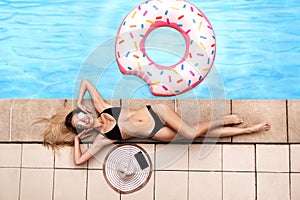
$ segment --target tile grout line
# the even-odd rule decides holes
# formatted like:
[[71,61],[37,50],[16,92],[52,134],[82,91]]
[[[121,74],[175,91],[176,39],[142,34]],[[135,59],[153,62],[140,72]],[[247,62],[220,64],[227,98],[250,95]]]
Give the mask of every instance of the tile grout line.
[[157,145],[155,143],[154,146],[154,159],[153,163],[155,164],[153,164],[154,168],[153,166],[154,169],[152,173],[153,173],[153,200],[155,200],[155,189],[156,183],[155,185],[156,181],[156,149]]
[[221,145],[221,156],[222,154],[221,159],[221,199],[224,199],[224,182],[223,184],[224,178],[224,173],[223,168],[224,170],[223,165],[223,149],[224,145]]
[[291,167],[291,145],[288,145],[289,149],[289,199],[291,199],[291,187],[292,183],[291,180],[292,182],[291,178],[292,174],[291,176],[291,170],[292,172]]
[[257,157],[256,150],[257,148],[255,143],[254,146],[254,159],[255,167],[254,165],[255,169],[255,199],[257,200],[258,199],[257,186],[258,177],[257,170]]
[[233,100],[231,98],[230,103],[230,114],[232,114],[233,108]]
[[[235,145],[249,145],[253,144],[266,145],[286,145],[291,144],[296,145],[300,145],[300,142],[294,142],[290,143],[284,142],[286,143],[280,142],[233,142],[235,143],[227,142],[216,142],[218,143],[213,142],[209,142],[203,143],[202,141],[200,142],[194,142],[190,144],[194,145],[195,144],[211,144],[226,145],[230,144]],[[6,141],[0,141],[0,144],[43,144],[43,142],[41,141],[10,141],[12,142]],[[151,142],[143,141],[137,141],[139,142],[133,141],[129,141],[130,143],[135,144],[169,144],[165,142],[161,142],[153,141],[155,142],[149,141]],[[174,144],[184,145],[185,144],[189,144],[191,143],[184,142],[174,142]],[[89,144],[87,143],[82,143],[85,144]],[[122,143],[117,143],[120,144]]]
[[177,108],[177,101],[179,101],[175,98],[176,99],[172,100],[174,103],[174,111],[177,112],[178,111]]
[[[230,113],[232,116],[233,112],[233,101],[231,98],[230,103]],[[232,145],[233,141],[233,136],[228,137],[230,138],[230,142]]]
[[87,162],[86,175],[86,192],[85,196],[86,194],[85,199],[87,200],[88,198],[88,185],[89,187],[88,183],[88,179],[89,175],[88,171],[89,159]]
[[287,140],[288,145],[290,141],[289,140],[289,125],[288,120],[289,122],[288,117],[288,112],[289,114],[288,109],[288,100],[286,100],[286,126]]
[[55,175],[55,170],[53,167],[53,171],[52,184],[52,190],[51,194],[52,196],[52,200],[54,200],[54,183],[55,177],[54,179]]
[[[216,172],[220,173],[220,172],[237,173],[255,173],[255,171],[245,171],[237,170],[239,171],[235,170],[157,170],[157,172],[181,172],[179,173],[184,172],[199,172],[199,173],[203,172],[207,173],[208,172]],[[263,173],[289,173],[287,172],[280,172],[264,171],[260,171]],[[300,172],[294,172],[296,173],[300,173]]]
[[[88,199],[88,191],[89,183],[88,185],[89,177],[89,172],[90,168],[89,170],[90,164],[90,160],[87,161],[87,166],[86,171],[87,169],[86,185],[86,200]],[[89,149],[91,145],[89,144],[85,147],[88,149]]]
[[56,170],[55,169],[56,157],[56,153],[54,150],[54,155],[53,170],[52,185],[52,200],[54,200],[54,194],[55,180],[55,174]]
[[20,168],[19,177],[19,190],[18,199],[20,200],[21,196],[21,180],[22,174],[21,176],[22,172],[22,168],[23,156],[23,144],[21,144],[21,153],[20,151],[21,155],[20,166],[19,170]]
[[12,140],[12,103],[10,100],[10,106],[9,121],[10,121],[9,124],[9,142],[13,141]]
[[189,200],[189,194],[190,196],[189,191],[190,186],[189,188],[190,178],[190,146],[188,146],[188,153],[187,157],[188,161],[188,168],[187,172],[188,170],[187,175],[187,200]]

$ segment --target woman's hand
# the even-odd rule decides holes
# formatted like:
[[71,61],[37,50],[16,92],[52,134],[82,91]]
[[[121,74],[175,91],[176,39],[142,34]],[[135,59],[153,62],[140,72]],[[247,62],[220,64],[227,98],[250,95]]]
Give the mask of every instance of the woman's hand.
[[89,137],[93,134],[91,134],[89,133],[93,130],[91,127],[90,129],[86,129],[84,130],[79,134],[75,136],[75,140],[79,141]]

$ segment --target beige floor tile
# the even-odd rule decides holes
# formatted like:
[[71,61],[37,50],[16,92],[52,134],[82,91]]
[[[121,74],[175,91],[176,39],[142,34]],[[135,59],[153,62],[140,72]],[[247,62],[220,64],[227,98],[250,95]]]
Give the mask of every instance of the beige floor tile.
[[156,162],[155,169],[158,170],[188,170],[188,145],[181,145],[171,144],[163,145],[165,144],[160,144],[156,146]]
[[156,176],[155,181],[155,199],[158,200],[185,200],[188,198],[187,193],[188,176],[188,172],[182,172],[162,171],[157,171],[155,175]]
[[54,152],[51,150],[47,148],[46,148],[40,144],[23,144],[22,163],[22,167],[27,167],[46,168],[53,168],[54,166]]
[[244,124],[252,125],[257,123],[266,122],[270,123],[272,126],[270,131],[266,132],[258,132],[258,133],[242,135],[233,137],[233,142],[243,142],[247,143],[258,142],[264,142],[273,143],[271,142],[286,143],[287,141],[287,135],[286,112],[286,101],[282,100],[232,100],[232,112],[241,116],[244,120]]
[[289,174],[287,173],[258,173],[257,176],[257,199],[260,200],[281,200],[290,199],[289,190]]
[[[176,100],[176,109],[180,116],[189,124],[195,124],[201,121],[208,121],[219,118],[220,117],[225,115],[230,114],[231,109],[230,106],[230,101],[226,100],[219,100],[213,99],[207,100],[185,99],[180,99]],[[220,138],[216,141],[223,142],[230,142],[232,138],[229,137],[225,138]],[[213,140],[210,138],[198,138],[194,141],[211,140]]]
[[222,169],[222,145],[217,145],[211,144],[213,145],[205,144],[202,145],[198,144],[192,144],[189,149],[189,170],[198,170],[217,171],[221,171]]
[[0,189],[0,199],[7,200],[17,200],[19,195],[19,187],[20,169],[18,168],[0,168]]
[[114,107],[122,106],[121,105],[121,99],[117,98],[113,98],[109,99],[105,99],[106,101]]
[[291,167],[291,172],[300,172],[300,145],[292,145],[290,146],[291,156],[291,161],[290,159]]
[[256,148],[256,159],[257,171],[260,172],[289,172],[289,146],[287,145],[257,145]]
[[255,185],[255,173],[240,173],[224,172],[223,175],[223,200],[255,200],[256,196]]
[[210,111],[207,106],[201,106],[200,101],[199,101],[196,99],[180,99],[176,100],[176,110],[183,120],[189,124],[195,124],[199,122],[200,121],[202,121],[210,119]]
[[55,170],[54,179],[54,200],[65,200],[69,199],[84,200],[86,199],[86,186],[87,174],[87,170],[70,170],[66,169],[66,170],[61,169],[57,169]]
[[300,189],[299,191],[300,185],[300,174],[298,173],[292,173],[291,176],[291,200],[299,200],[300,198]]
[[189,192],[189,200],[197,200],[201,199],[214,200],[221,200],[222,198],[222,172],[190,172],[189,175],[189,188],[188,186]]
[[288,138],[290,143],[299,143],[300,141],[300,136],[299,132],[300,128],[300,122],[299,124],[300,118],[300,101],[298,100],[288,100],[288,134],[289,138]]
[[1,99],[0,100],[0,105],[1,109],[0,116],[0,128],[1,126],[0,141],[2,141],[6,142],[10,141],[10,116],[11,100]]
[[115,200],[119,200],[120,198],[120,194],[113,190],[108,184],[105,179],[103,175],[103,171],[101,170],[89,170],[88,173],[88,179],[87,196],[87,200],[97,200],[104,199]]
[[254,145],[223,145],[223,170],[226,171],[255,171],[255,149]]
[[176,102],[177,110],[188,123],[194,124],[200,121],[207,121],[218,118],[225,115],[230,114],[231,110],[230,100],[226,100],[210,99],[206,100],[186,99],[178,99]]
[[42,99],[16,99],[12,101],[12,141],[42,141],[41,132],[44,129],[43,124],[32,124],[42,117],[50,117],[52,113],[53,113],[64,107],[64,99],[46,99],[48,100]]
[[124,200],[135,200],[139,199],[148,200],[153,200],[154,191],[154,175],[153,173],[148,183],[144,187],[137,191],[133,193],[127,194],[122,194],[121,199]]
[[[65,147],[55,154],[55,168],[86,168],[87,166],[87,162],[81,165],[77,166],[74,163],[74,148],[72,147]],[[83,152],[87,147],[87,145],[81,144],[81,151]]]
[[21,157],[22,145],[20,144],[0,144],[0,167],[20,167],[21,165]]
[[53,176],[53,169],[22,169],[21,174],[21,178],[20,199],[23,200],[34,199],[45,200],[52,200],[52,196]]

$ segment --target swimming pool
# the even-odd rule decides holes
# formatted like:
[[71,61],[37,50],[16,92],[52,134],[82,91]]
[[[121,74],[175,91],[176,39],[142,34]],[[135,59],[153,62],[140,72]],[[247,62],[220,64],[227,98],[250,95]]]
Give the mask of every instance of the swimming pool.
[[[76,81],[82,77],[90,78],[96,81],[97,86],[105,98],[120,98],[124,97],[139,98],[154,98],[150,93],[147,86],[137,78],[125,77],[119,72],[116,62],[111,59],[112,42],[122,20],[130,10],[142,2],[126,1],[64,1],[20,0],[16,1],[0,0],[0,85],[1,83],[0,98],[69,98],[74,97],[74,89],[77,85]],[[298,59],[300,55],[300,1],[287,0],[282,2],[276,1],[243,0],[231,1],[206,1],[190,0],[194,4],[204,12],[210,21],[216,33],[217,45],[217,53],[214,67],[222,82],[221,86],[224,91],[224,96],[228,99],[300,99],[300,63]],[[100,56],[107,61],[104,67],[101,62],[94,66],[86,66],[84,74],[82,70],[93,53],[104,43],[109,50],[101,49]],[[211,98],[211,94],[206,83],[202,83],[192,90],[193,95],[199,98]],[[189,96],[189,93],[181,97]]]

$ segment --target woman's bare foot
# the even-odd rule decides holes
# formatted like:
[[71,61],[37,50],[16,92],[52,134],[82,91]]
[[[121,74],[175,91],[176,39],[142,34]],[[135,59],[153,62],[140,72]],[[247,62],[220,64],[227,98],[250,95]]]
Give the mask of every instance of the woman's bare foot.
[[271,125],[269,123],[265,122],[261,123],[256,125],[254,125],[250,127],[249,128],[250,133],[252,133],[262,131],[269,131],[271,127]]
[[228,115],[224,117],[224,125],[235,125],[243,123],[243,121],[239,116],[235,115]]

